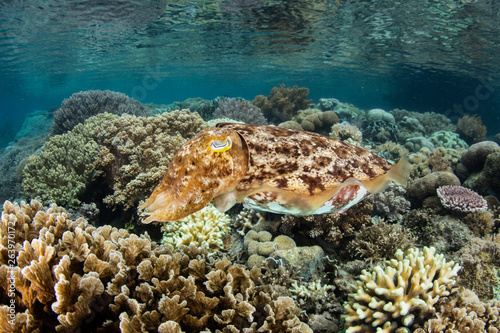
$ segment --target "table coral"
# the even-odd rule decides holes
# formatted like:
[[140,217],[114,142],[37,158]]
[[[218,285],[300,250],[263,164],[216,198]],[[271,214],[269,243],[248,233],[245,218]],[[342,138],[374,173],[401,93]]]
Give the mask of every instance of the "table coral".
[[[34,200],[29,204],[4,202],[0,228],[0,327],[4,330],[8,317],[10,300],[7,279],[12,276],[15,282],[15,298],[16,315],[13,326],[7,325],[6,332],[36,331],[43,332],[95,331],[118,332],[199,332],[204,331],[239,332],[244,331],[291,332],[312,332],[309,327],[297,317],[300,312],[292,298],[278,296],[271,287],[263,283],[260,269],[247,270],[244,266],[233,264],[226,258],[217,260],[209,257],[206,250],[193,247],[180,246],[176,252],[165,246],[160,246],[150,240],[147,235],[138,236],[110,226],[96,228],[88,224],[84,219],[70,220],[65,210],[54,205],[45,211],[40,202]],[[18,266],[11,268],[8,263],[9,244],[13,244],[13,249]],[[7,226],[14,227],[14,237],[9,243],[11,232]]]
[[476,212],[484,212],[488,208],[486,200],[479,194],[467,188],[460,186],[454,186],[447,185],[439,187],[436,191],[438,196],[443,206],[446,208],[464,213]]
[[436,255],[434,247],[425,248],[421,251],[412,247],[405,255],[401,250],[396,252],[395,259],[387,261],[385,269],[379,266],[375,267],[371,273],[364,270],[357,282],[358,288],[356,293],[350,295],[344,306],[347,313],[345,317],[347,328],[346,333],[359,332],[410,332],[413,322],[418,319],[417,315],[422,311],[428,313],[434,310],[434,306],[440,297],[449,295],[454,284],[460,266],[452,261],[447,262],[442,255]]
[[211,251],[225,248],[223,240],[228,235],[231,218],[226,214],[220,213],[211,203],[203,209],[180,220],[163,224],[162,228],[163,232],[162,244],[170,245],[174,248],[178,248],[181,245],[194,245],[198,247],[205,247]]

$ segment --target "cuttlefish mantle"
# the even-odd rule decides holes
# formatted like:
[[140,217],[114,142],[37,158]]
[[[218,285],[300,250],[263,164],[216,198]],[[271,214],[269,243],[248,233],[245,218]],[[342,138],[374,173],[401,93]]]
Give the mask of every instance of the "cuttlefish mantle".
[[216,207],[223,213],[237,203],[243,203],[245,207],[283,214],[306,215],[344,211],[370,194],[383,191],[391,180],[405,185],[409,175],[410,165],[405,156],[395,165],[390,164],[382,158],[366,150],[342,141],[314,133],[271,126],[244,124],[221,123],[200,133],[182,147],[175,156],[163,180],[154,190],[151,196],[138,208],[143,209],[144,223],[175,221],[200,210],[213,200]]

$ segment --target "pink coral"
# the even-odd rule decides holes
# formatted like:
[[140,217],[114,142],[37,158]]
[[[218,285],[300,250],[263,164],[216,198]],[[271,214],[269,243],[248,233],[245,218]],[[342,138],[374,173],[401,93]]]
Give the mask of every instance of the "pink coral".
[[460,186],[442,186],[437,189],[437,193],[443,206],[449,209],[468,213],[473,212],[484,212],[487,208],[487,202],[482,196],[475,192],[467,188]]

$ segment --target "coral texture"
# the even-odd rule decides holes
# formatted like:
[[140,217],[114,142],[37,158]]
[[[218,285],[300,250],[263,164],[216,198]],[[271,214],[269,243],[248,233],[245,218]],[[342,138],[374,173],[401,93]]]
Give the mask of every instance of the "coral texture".
[[457,120],[457,131],[469,144],[476,143],[482,141],[486,139],[487,129],[485,125],[483,125],[482,120],[480,116],[476,115],[468,116],[470,115],[466,115]]
[[336,124],[339,120],[337,116],[334,112],[330,111],[325,111],[323,112],[317,109],[309,109],[305,110],[299,110],[298,113],[291,121],[287,121],[278,125],[280,127],[303,130],[320,133],[324,135],[328,135],[332,125]]
[[458,149],[459,148],[468,148],[468,144],[464,141],[460,139],[458,134],[450,131],[436,131],[429,137],[429,141],[432,142],[435,147],[441,147]]
[[228,118],[244,122],[250,124],[256,124],[267,125],[267,120],[264,116],[262,111],[257,107],[240,98],[229,98],[221,101],[219,105],[213,114],[213,118]]
[[138,117],[130,115],[124,115],[112,121],[106,123],[105,128],[96,135],[96,140],[100,146],[100,152],[95,164],[100,175],[104,176],[105,181],[113,192],[103,200],[107,205],[114,208],[120,207],[126,210],[134,208],[140,200],[149,195],[155,186],[162,180],[175,153],[185,142],[207,126],[200,116],[187,110],[182,110],[162,114],[152,117]]
[[296,86],[287,89],[283,83],[280,87],[273,87],[269,96],[258,95],[252,102],[255,106],[259,107],[271,121],[281,122],[289,120],[300,110],[304,110],[308,108],[312,100],[308,100],[306,99],[309,93],[309,89],[304,87],[300,88]]
[[345,121],[344,122],[333,125],[329,134],[333,138],[345,141],[351,142],[353,141],[359,143],[362,139],[362,133],[356,126],[352,125]]
[[226,248],[224,247],[224,238],[228,235],[231,218],[226,214],[220,213],[211,203],[203,209],[177,221],[166,223],[162,226],[163,233],[162,244],[170,245],[174,248],[177,248],[181,245],[193,245],[197,247],[205,247],[212,251]]
[[347,328],[346,333],[359,332],[411,332],[411,326],[420,313],[428,313],[434,311],[434,306],[440,297],[449,295],[454,284],[460,266],[452,261],[446,262],[443,255],[436,255],[434,248],[425,247],[422,251],[411,247],[405,255],[400,249],[395,254],[396,259],[387,261],[385,269],[377,265],[371,273],[364,270],[360,276],[357,292],[349,295],[349,299],[344,306],[347,313],[345,317]]
[[408,213],[411,205],[409,201],[404,197],[406,193],[405,189],[399,184],[391,183],[385,191],[378,193],[373,196],[373,202],[374,212],[388,221],[393,223],[401,221],[404,215]]
[[76,125],[83,122],[87,119],[100,113],[108,113],[120,115],[126,113],[132,115],[144,116],[148,114],[147,109],[139,102],[129,97],[124,94],[107,90],[103,91],[99,90],[88,90],[79,92],[74,94],[69,98],[63,101],[60,108],[54,112],[54,121],[51,130],[52,134],[61,134],[72,129]]
[[[298,319],[299,310],[291,297],[278,297],[271,287],[262,283],[262,273],[257,267],[247,271],[242,265],[233,265],[228,259],[212,260],[204,249],[182,246],[174,253],[169,247],[156,245],[145,235],[137,236],[126,231],[108,226],[96,228],[88,224],[84,219],[70,220],[65,210],[54,205],[45,212],[40,202],[13,204],[7,201],[4,205],[0,227],[0,299],[3,305],[9,302],[7,280],[11,275],[15,282],[15,301],[16,315],[13,325],[4,324],[9,309],[4,305],[0,307],[1,326],[4,332],[70,332],[74,331],[139,332],[242,332],[312,332],[309,327]],[[12,242],[17,266],[12,268],[8,265],[9,233],[8,225],[15,228],[14,238]]]
[[465,213],[475,212],[474,213],[486,211],[487,207],[487,203],[485,199],[481,196],[475,192],[467,188],[460,186],[452,186],[448,185],[439,187],[436,191],[441,202],[444,207],[457,211]]
[[34,154],[29,157],[23,170],[22,185],[24,195],[33,198],[39,196],[42,200],[72,207],[78,206],[82,195],[85,191],[87,186],[96,179],[96,173],[93,164],[98,155],[99,150],[98,145],[92,138],[86,135],[84,124],[78,124],[74,129],[67,133],[51,137],[49,141],[45,143],[39,154]]

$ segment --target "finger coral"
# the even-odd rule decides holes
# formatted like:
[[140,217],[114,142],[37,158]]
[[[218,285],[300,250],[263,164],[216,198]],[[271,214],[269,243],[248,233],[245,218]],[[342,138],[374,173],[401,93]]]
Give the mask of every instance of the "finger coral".
[[219,212],[211,203],[203,209],[177,221],[166,223],[162,226],[163,233],[162,244],[166,244],[176,248],[182,245],[193,245],[197,247],[206,247],[212,251],[224,248],[224,237],[228,236],[229,228],[231,221],[230,217],[226,214]]
[[[40,202],[34,200],[29,204],[4,202],[0,228],[0,327],[3,332],[73,332],[77,331],[134,332],[257,332],[313,332],[297,317],[300,312],[291,297],[280,297],[268,286],[263,283],[260,269],[247,270],[244,266],[233,264],[226,258],[216,260],[209,257],[206,249],[182,246],[174,253],[169,247],[156,245],[147,235],[138,236],[110,226],[95,228],[82,219],[71,221],[65,210],[54,205],[45,211]],[[9,250],[13,251],[17,264],[14,268],[8,264]],[[10,319],[8,305],[12,300],[15,307],[15,319]],[[12,292],[7,288],[9,276],[14,280],[15,288]]]
[[405,255],[400,249],[395,253],[395,259],[387,261],[385,269],[379,266],[375,267],[371,273],[364,270],[357,282],[358,288],[356,293],[350,294],[348,300],[345,304],[347,333],[358,332],[410,332],[413,324],[420,314],[428,313],[434,310],[434,306],[440,297],[449,295],[454,284],[460,266],[452,261],[446,262],[443,255],[436,255],[434,248],[425,247],[422,251],[411,247]]
[[108,113],[120,115],[126,113],[132,115],[138,115],[143,116],[148,114],[147,109],[139,102],[134,99],[129,97],[124,94],[107,90],[103,91],[99,90],[88,90],[75,93],[69,98],[63,101],[60,108],[54,112],[54,121],[51,128],[52,134],[61,134],[70,130],[79,123],[83,123],[87,119],[100,113]]

